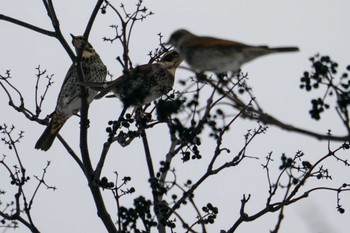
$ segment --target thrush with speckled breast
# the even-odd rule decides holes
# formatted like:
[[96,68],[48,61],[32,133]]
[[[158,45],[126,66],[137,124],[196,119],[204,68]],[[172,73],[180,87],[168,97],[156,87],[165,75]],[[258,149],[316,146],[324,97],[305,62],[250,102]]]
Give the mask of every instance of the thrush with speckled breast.
[[[59,131],[68,119],[79,111],[81,107],[80,88],[77,72],[74,64],[72,64],[67,73],[61,88],[58,98],[55,110],[52,114],[52,117],[47,127],[37,142],[35,146],[36,149],[40,149],[46,151],[50,148]],[[100,57],[91,45],[87,41],[82,54],[81,63],[84,79],[84,80],[92,82],[104,82],[107,74],[107,69]],[[73,45],[77,53],[83,42],[83,36],[75,36],[71,35]],[[87,101],[90,104],[93,100],[98,92],[98,91],[88,88],[87,89],[88,94]]]
[[81,84],[101,92],[95,98],[101,98],[110,92],[113,92],[115,96],[119,98],[124,105],[124,109],[130,106],[141,106],[150,103],[163,95],[167,94],[173,87],[174,81],[175,71],[182,61],[182,59],[176,50],[171,50],[162,56],[159,62],[152,64],[147,64],[138,66],[127,73],[112,81],[103,83],[98,83],[86,82]]
[[274,53],[299,51],[298,47],[279,47],[271,48],[267,46],[253,46],[233,41],[204,36],[198,36],[184,29],[181,29],[174,32],[170,37],[168,43],[174,46],[178,50],[180,54],[193,70],[197,72],[211,71],[217,73],[226,73],[229,71],[237,73],[242,65],[253,60],[254,59],[261,56]]

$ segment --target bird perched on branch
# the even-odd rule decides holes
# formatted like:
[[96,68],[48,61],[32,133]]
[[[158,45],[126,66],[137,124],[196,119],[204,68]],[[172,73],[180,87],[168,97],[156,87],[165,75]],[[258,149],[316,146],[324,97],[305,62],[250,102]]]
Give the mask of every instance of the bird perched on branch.
[[167,93],[173,88],[175,72],[182,61],[182,59],[176,50],[171,50],[162,56],[159,62],[152,64],[147,64],[138,66],[127,73],[112,81],[103,83],[85,82],[81,84],[101,92],[95,98],[101,98],[111,91],[112,93],[121,100],[124,106],[121,116],[125,113],[126,109],[130,106],[142,106],[149,103]]
[[186,30],[182,29],[173,32],[168,42],[176,48],[184,59],[194,71],[198,72],[211,71],[217,73],[226,73],[229,71],[237,73],[242,65],[258,57],[272,53],[287,52],[294,52],[300,50],[296,47],[282,47],[270,48],[266,46],[252,46],[237,42],[210,37],[197,36]]
[[[59,131],[68,119],[79,111],[81,107],[80,88],[77,71],[75,65],[73,63],[67,73],[62,85],[58,98],[55,110],[52,114],[52,117],[47,127],[37,142],[35,146],[36,149],[40,149],[46,151],[50,148]],[[87,41],[82,53],[81,64],[84,80],[92,82],[104,82],[107,74],[107,69],[100,57],[91,45]],[[83,42],[83,36],[75,36],[71,35],[73,45],[77,53]],[[90,104],[93,100],[98,92],[89,88],[87,90],[88,93],[87,102]]]

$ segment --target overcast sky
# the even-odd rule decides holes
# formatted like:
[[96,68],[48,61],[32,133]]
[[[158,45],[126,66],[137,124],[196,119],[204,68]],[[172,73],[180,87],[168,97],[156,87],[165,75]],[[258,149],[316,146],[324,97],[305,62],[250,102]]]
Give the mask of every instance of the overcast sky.
[[[302,73],[310,67],[308,58],[317,53],[329,55],[340,64],[340,72],[349,64],[349,42],[350,2],[346,0],[306,0],[302,1],[288,0],[223,0],[219,1],[205,0],[145,0],[145,5],[156,14],[136,25],[130,47],[131,57],[135,65],[148,62],[148,52],[158,45],[157,33],[161,32],[165,41],[175,29],[185,28],[194,33],[230,39],[254,45],[287,46],[299,46],[300,53],[273,55],[259,59],[244,66],[242,70],[249,73],[249,81],[259,102],[265,111],[288,123],[322,133],[330,129],[336,135],[344,135],[345,131],[334,112],[325,114],[324,120],[317,122],[310,119],[308,112],[312,95],[298,89]],[[52,192],[42,189],[39,193],[33,211],[39,229],[43,232],[104,232],[104,227],[96,215],[96,211],[85,180],[78,167],[67,154],[57,139],[49,152],[35,151],[33,146],[45,127],[29,121],[7,106],[6,95],[0,90],[1,123],[14,124],[26,133],[19,149],[31,175],[40,174],[48,159],[52,161],[47,177],[49,184],[57,186],[59,190]],[[55,84],[50,91],[43,107],[43,117],[53,111],[61,83],[71,62],[57,40],[0,20],[0,74],[10,69],[15,83],[21,90],[26,98],[28,107],[34,107],[33,97],[36,69],[38,65],[54,76]],[[220,209],[217,223],[210,230],[217,233],[221,229],[227,229],[238,216],[240,201],[243,194],[252,193],[253,197],[248,209],[254,213],[256,207],[263,207],[267,192],[267,183],[260,165],[264,160],[251,162],[250,167],[243,167],[225,172],[218,177],[210,179],[208,184],[199,189],[197,194],[199,205],[205,205],[207,196],[218,197],[209,199]],[[336,211],[336,193],[315,194],[308,199],[287,208],[281,232],[346,233],[349,229],[349,211],[342,215]],[[292,157],[297,150],[303,150],[311,162],[327,153],[327,143],[319,141],[270,127],[267,134],[256,140],[249,151],[250,155],[263,158],[273,150],[277,161],[283,151]],[[141,143],[138,139],[132,147],[122,148],[117,144],[113,146],[103,175],[113,178],[113,173],[116,169],[122,176],[127,175],[134,177],[133,184],[139,193],[124,199],[126,204],[139,195],[149,192],[148,184],[143,178],[147,175]],[[114,35],[109,25],[119,23],[118,19],[110,10],[105,15],[99,14],[90,35],[90,42],[99,53],[111,73],[118,77],[121,73],[121,68],[114,58],[122,53],[120,45],[103,42],[101,37]],[[70,42],[69,33],[78,35],[83,33],[95,2],[91,0],[54,1],[64,37]],[[104,139],[106,122],[119,114],[122,105],[116,100],[105,99],[92,103],[90,118],[95,120],[91,122],[90,138],[92,155],[100,152]],[[0,0],[0,13],[52,30],[51,25],[41,1]],[[273,227],[277,219],[276,215],[269,214],[255,222],[242,224],[237,232],[266,232]],[[60,134],[72,142],[73,148],[78,149],[79,120],[75,117],[67,122]],[[151,133],[150,143],[155,155],[155,162],[162,159],[169,146],[159,141],[167,131]],[[180,160],[176,163],[183,179],[193,176],[193,180],[202,174],[206,160],[198,162],[198,170],[193,168],[194,163],[182,164]],[[242,145],[244,132],[249,128],[256,127],[256,123],[242,120],[232,134],[233,142]],[[349,181],[349,169],[334,169],[341,164],[331,164],[335,187]],[[342,201],[346,209],[350,208],[350,195],[344,194]],[[113,214],[114,202],[110,194],[106,192],[110,209]],[[6,189],[9,184],[0,176],[0,188]],[[132,11],[135,1],[125,1],[125,6]],[[186,78],[189,73],[179,70],[177,78]],[[1,146],[0,153],[10,153]],[[29,232],[22,227],[15,232]],[[110,1],[119,7],[121,1]]]

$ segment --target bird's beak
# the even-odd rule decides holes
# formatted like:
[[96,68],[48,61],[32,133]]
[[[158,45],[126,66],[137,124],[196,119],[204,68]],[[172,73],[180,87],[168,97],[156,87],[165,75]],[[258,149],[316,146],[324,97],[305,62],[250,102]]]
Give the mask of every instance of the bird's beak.
[[75,39],[75,36],[72,34],[70,34],[73,40]]

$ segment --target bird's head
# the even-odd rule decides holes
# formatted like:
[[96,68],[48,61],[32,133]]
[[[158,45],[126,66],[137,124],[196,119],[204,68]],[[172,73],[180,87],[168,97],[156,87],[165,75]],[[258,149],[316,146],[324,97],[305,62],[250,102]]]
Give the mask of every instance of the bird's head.
[[159,63],[160,63],[164,64],[173,75],[175,75],[176,68],[180,65],[183,60],[183,59],[180,55],[176,50],[170,50],[162,56]]
[[165,44],[171,45],[175,46],[173,47],[179,48],[183,41],[194,36],[192,33],[184,29],[180,29],[172,33],[170,37],[168,42]]
[[174,49],[175,50],[171,50],[166,53],[161,57],[160,62],[167,63],[171,63],[175,66],[178,67],[183,60],[183,59],[178,52]]
[[[84,40],[83,36],[75,36],[71,34],[72,39],[72,43],[75,48],[76,52],[77,54],[78,52],[84,41]],[[95,54],[95,51],[91,44],[88,42],[86,42],[82,57],[89,57]]]

